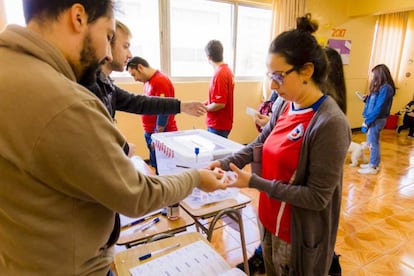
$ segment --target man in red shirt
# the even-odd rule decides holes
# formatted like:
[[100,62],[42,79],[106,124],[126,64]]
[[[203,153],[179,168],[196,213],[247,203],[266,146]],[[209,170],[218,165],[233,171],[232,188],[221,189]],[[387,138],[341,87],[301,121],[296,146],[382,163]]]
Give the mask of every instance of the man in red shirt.
[[[144,94],[148,96],[169,97],[174,98],[174,88],[170,79],[164,74],[158,70],[150,67],[149,63],[144,59],[140,57],[134,57],[127,63],[127,70],[135,80],[144,83]],[[150,165],[156,169],[158,175],[155,153],[155,150],[152,145],[152,141],[151,137],[152,133],[172,131],[176,131],[177,129],[176,123],[174,115],[142,115],[142,122],[144,129],[146,142],[150,155]]]
[[205,52],[209,62],[213,67],[215,72],[213,78],[210,83],[209,90],[209,97],[207,103],[206,101],[207,111],[206,124],[209,132],[211,132],[221,136],[227,138],[232,128],[233,120],[233,97],[234,87],[233,74],[230,68],[223,61],[223,47],[220,41],[211,39],[205,47]]

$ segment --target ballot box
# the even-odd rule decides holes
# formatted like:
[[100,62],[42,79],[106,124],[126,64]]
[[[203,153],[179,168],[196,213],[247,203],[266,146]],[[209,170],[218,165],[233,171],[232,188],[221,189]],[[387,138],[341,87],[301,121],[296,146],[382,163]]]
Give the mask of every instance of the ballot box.
[[158,171],[160,175],[174,174],[190,168],[204,168],[210,164],[213,160],[220,159],[240,150],[243,146],[243,145],[201,129],[195,129],[191,130],[187,130],[171,132],[155,133],[151,136],[155,149]]

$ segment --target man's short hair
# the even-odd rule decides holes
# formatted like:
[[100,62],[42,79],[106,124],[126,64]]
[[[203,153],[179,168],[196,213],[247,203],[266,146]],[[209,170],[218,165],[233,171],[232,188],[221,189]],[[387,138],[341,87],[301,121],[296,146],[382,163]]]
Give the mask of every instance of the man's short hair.
[[150,67],[148,62],[144,59],[140,57],[136,56],[132,58],[131,58],[127,64],[126,69],[127,67],[127,70],[131,68],[132,69],[137,69],[139,64],[147,68],[149,68]]
[[118,20],[116,20],[116,30],[113,39],[111,41],[111,46],[114,46],[115,42],[117,38],[117,32],[120,31],[127,35],[129,39],[131,36],[132,38],[132,34],[129,28],[124,24]]
[[223,47],[220,41],[218,40],[210,40],[205,47],[205,52],[208,57],[214,62],[222,62],[223,60]]
[[26,24],[30,21],[34,19],[40,20],[49,19],[57,19],[60,14],[64,11],[68,9],[72,6],[77,3],[83,5],[88,16],[88,23],[91,23],[104,16],[113,16],[114,3],[113,0],[56,0],[52,1],[48,0],[23,0],[23,7],[25,20]]

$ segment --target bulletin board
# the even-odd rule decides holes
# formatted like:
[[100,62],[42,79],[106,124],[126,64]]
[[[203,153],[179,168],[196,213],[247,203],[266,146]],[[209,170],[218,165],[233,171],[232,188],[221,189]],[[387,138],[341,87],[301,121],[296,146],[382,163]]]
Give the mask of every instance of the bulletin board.
[[352,45],[351,40],[350,40],[329,39],[328,40],[328,46],[338,51],[341,56],[343,64],[349,64],[350,54],[351,47]]

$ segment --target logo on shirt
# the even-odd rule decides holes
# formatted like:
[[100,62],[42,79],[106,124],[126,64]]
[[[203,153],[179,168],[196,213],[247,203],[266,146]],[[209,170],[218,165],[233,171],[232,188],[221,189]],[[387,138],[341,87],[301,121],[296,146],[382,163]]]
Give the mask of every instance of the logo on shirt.
[[304,127],[302,123],[301,123],[295,127],[287,136],[288,139],[292,141],[295,141],[301,138],[304,134]]

